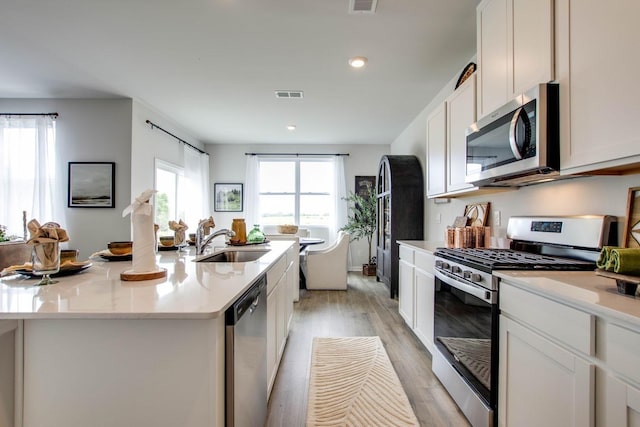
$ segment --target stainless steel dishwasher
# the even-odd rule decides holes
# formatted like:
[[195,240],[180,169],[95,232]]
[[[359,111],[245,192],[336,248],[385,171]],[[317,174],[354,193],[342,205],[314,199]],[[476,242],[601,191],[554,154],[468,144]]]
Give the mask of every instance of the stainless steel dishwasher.
[[226,427],[256,427],[265,425],[267,414],[267,369],[266,365],[267,351],[267,323],[266,276],[262,275],[226,312]]

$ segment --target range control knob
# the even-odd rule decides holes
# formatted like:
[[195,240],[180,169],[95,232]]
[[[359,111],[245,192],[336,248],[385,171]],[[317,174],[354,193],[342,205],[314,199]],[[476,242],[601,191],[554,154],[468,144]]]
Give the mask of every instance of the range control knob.
[[442,262],[441,266],[443,270],[448,270],[450,269],[450,265],[448,263],[444,262]]
[[461,268],[457,266],[453,266],[452,268],[451,266],[451,272],[454,273],[458,274],[462,272]]
[[463,275],[464,279],[470,279],[472,274],[473,273],[469,270],[465,270],[464,272],[463,270]]
[[435,263],[435,267],[438,268],[442,268],[443,263],[444,262],[440,260],[436,260]]
[[471,276],[470,280],[474,282],[480,282],[482,281],[482,277],[481,275],[477,273],[472,273]]

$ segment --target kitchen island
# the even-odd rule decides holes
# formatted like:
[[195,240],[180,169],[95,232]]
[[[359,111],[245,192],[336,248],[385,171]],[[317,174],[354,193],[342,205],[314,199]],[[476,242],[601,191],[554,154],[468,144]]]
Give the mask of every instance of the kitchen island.
[[[57,284],[34,288],[35,279],[4,278],[0,283],[0,425],[30,426],[220,426],[224,425],[225,310],[263,275],[267,275],[268,293],[274,293],[274,287],[282,286],[281,300],[287,302],[276,306],[290,317],[294,281],[285,278],[298,268],[298,255],[293,241],[279,241],[246,249],[269,249],[259,260],[242,263],[196,263],[192,247],[189,252],[162,251],[157,254],[158,266],[168,269],[165,279],[129,282],[120,280],[120,273],[131,268],[131,262],[94,262],[92,267],[77,275],[60,277]],[[287,318],[277,324],[288,328]],[[279,313],[270,313],[271,319]]]

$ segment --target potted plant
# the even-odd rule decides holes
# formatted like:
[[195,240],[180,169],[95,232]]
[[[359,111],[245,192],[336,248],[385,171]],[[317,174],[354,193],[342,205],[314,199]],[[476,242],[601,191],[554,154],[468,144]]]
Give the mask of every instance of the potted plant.
[[349,232],[352,240],[359,240],[366,237],[368,242],[368,263],[363,265],[363,275],[372,276],[376,274],[376,264],[375,257],[372,257],[372,242],[373,236],[376,230],[376,194],[374,188],[369,188],[366,192],[362,194],[351,192],[348,197],[344,198],[348,203],[349,215],[348,213],[347,223],[341,230]]

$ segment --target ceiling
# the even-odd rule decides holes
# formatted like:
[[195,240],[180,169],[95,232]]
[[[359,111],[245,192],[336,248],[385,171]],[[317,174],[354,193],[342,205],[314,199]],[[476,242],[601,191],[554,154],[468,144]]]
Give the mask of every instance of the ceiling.
[[[132,97],[166,116],[203,143],[390,144],[453,76],[460,72],[475,53],[475,8],[479,0],[378,0],[375,14],[350,14],[348,0],[4,0],[0,20],[0,98],[77,98]],[[276,99],[275,90],[303,90],[303,99]],[[368,66],[358,70],[348,67],[348,58],[358,55],[368,57]],[[286,129],[288,123],[297,125],[295,132]]]

